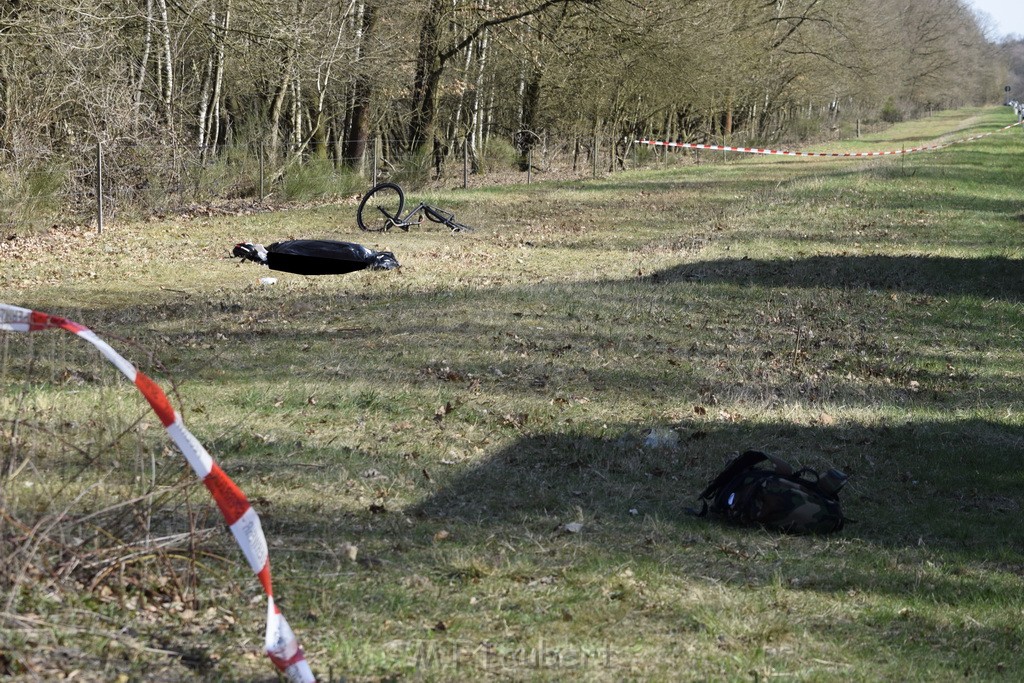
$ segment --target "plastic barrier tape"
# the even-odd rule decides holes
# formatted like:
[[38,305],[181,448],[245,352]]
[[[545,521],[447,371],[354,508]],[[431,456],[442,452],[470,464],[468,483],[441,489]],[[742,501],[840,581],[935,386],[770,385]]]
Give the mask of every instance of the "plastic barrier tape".
[[211,494],[250,566],[265,590],[268,600],[267,622],[265,636],[265,651],[278,670],[292,683],[315,683],[315,679],[295,636],[285,618],[274,603],[267,542],[258,516],[241,490],[213,460],[206,450],[186,428],[165,394],[155,382],[136,368],[87,327],[61,317],[0,303],[0,331],[30,332],[54,328],[59,328],[77,335],[91,344],[138,388],[192,468]]
[[939,149],[953,145],[971,141],[990,136],[1020,125],[1024,122],[1018,122],[993,131],[973,136],[963,139],[935,145],[880,152],[858,152],[836,153],[793,151],[703,144],[657,141],[642,139],[633,143],[659,147],[730,151],[753,154],[804,157],[819,157],[842,158],[871,157],[902,155],[917,152]]

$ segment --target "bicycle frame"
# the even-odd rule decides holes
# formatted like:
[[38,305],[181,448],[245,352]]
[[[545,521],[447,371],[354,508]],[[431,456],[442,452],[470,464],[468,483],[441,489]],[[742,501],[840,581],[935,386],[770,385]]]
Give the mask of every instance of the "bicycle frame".
[[410,220],[419,212],[426,212],[426,210],[434,208],[421,202],[414,208],[405,214],[404,218],[399,215],[393,216],[389,215],[382,207],[377,207],[380,212],[391,222],[391,227],[395,227],[400,228],[406,231],[413,225],[417,225],[421,224],[423,220],[423,216],[419,216],[418,220]]
[[357,223],[361,229],[374,232],[387,231],[393,228],[399,228],[407,232],[412,225],[421,224],[424,216],[432,222],[445,224],[453,232],[472,232],[473,228],[456,221],[453,213],[421,202],[407,212],[403,212],[405,195],[399,185],[391,182],[383,182],[373,187],[364,195],[357,210]]

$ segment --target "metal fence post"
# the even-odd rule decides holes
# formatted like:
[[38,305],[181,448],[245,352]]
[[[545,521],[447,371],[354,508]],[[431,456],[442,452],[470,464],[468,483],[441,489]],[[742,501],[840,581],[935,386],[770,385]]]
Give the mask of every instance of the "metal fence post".
[[376,184],[378,175],[378,151],[381,141],[380,136],[375,137],[373,142],[372,163],[371,187]]
[[97,207],[97,230],[98,234],[102,234],[104,225],[103,188],[103,170],[102,141],[98,140],[96,151],[96,162],[97,176],[96,185]]
[[262,204],[265,196],[265,147],[263,142],[261,141],[258,152],[259,162],[259,203]]

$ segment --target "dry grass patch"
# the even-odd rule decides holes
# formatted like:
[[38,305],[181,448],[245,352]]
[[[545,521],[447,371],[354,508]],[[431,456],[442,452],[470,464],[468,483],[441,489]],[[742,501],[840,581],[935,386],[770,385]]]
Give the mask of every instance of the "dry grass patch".
[[[1022,504],[1016,462],[1024,436],[1020,414],[1024,286],[1018,245],[1021,137],[1009,134],[906,159],[848,162],[739,159],[528,187],[435,190],[429,202],[451,208],[478,231],[460,237],[426,226],[390,236],[358,233],[351,204],[241,216],[195,216],[38,239],[74,244],[60,253],[25,247],[3,263],[4,300],[65,315],[93,328],[168,388],[190,427],[255,502],[270,540],[277,592],[319,675],[369,680],[756,678],[851,680],[1015,677],[1020,673],[1023,542],[1014,514]],[[260,654],[261,595],[202,490],[198,491],[138,396],[74,337],[48,333],[0,338],[0,495],[6,635],[0,667],[11,675],[246,680],[270,676]],[[852,476],[842,498],[854,523],[834,538],[795,538],[713,525],[683,511],[732,454],[755,446],[819,469],[837,465]],[[396,252],[402,271],[313,278],[281,274],[273,287],[258,284],[264,269],[225,258],[235,241],[271,242],[292,237],[334,237]],[[931,137],[1002,125],[1006,110],[953,113],[895,127],[892,137]],[[651,429],[668,436],[658,448],[646,444]]]

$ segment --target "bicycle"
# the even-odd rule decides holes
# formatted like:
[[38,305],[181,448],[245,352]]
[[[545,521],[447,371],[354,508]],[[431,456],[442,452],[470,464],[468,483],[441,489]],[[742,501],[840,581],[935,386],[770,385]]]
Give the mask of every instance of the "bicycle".
[[357,224],[361,230],[372,232],[386,232],[395,227],[409,232],[410,226],[422,223],[423,215],[432,222],[444,224],[454,233],[465,233],[475,231],[471,227],[456,221],[453,213],[420,202],[417,206],[403,216],[405,197],[403,190],[397,183],[383,182],[374,186],[364,195],[357,209]]

